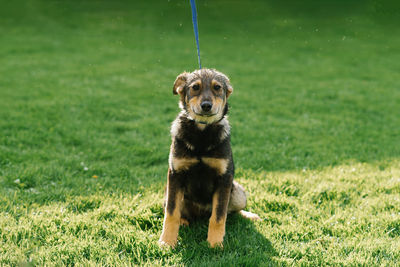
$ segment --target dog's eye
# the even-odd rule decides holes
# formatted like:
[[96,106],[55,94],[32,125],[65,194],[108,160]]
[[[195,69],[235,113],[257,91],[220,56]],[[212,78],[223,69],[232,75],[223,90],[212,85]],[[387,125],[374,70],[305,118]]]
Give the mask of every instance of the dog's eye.
[[196,91],[200,89],[199,85],[197,84],[196,84],[192,86],[192,89]]
[[215,83],[214,88],[216,90],[218,90],[222,87],[220,85],[216,84]]

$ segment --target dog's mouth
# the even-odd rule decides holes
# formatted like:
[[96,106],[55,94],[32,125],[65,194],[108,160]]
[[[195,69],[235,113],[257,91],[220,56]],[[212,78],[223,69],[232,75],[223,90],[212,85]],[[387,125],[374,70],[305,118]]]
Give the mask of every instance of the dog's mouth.
[[216,121],[217,119],[219,114],[219,110],[218,108],[217,112],[211,113],[200,113],[195,111],[195,109],[191,108],[191,113],[193,114],[192,119],[201,124],[210,124]]
[[197,116],[208,117],[212,117],[217,115],[218,113],[219,112],[215,113],[211,114],[212,113],[198,113],[193,110],[192,110]]

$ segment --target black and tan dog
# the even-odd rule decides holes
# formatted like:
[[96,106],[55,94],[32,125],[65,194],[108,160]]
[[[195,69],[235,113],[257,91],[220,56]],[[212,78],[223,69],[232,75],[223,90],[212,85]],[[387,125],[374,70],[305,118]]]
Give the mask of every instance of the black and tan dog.
[[210,216],[208,235],[208,241],[211,247],[222,246],[225,229],[226,216],[230,212],[237,212],[251,219],[258,219],[258,215],[243,211],[246,205],[246,195],[242,186],[234,181],[234,165],[230,143],[230,127],[226,116],[228,111],[227,97],[234,91],[227,76],[215,70],[209,69],[201,69],[190,73],[184,72],[177,77],[172,92],[180,96],[180,106],[182,110],[171,126],[172,143],[169,158],[168,180],[167,184],[164,222],[162,234],[159,241],[160,245],[166,245],[175,246],[177,239],[180,224],[188,224],[191,220],[205,216]]

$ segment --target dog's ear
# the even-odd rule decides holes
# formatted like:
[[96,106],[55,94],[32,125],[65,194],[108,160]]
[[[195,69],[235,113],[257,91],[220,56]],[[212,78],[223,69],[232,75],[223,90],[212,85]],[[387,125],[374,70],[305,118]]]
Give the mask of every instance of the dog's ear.
[[217,72],[219,77],[222,78],[224,85],[225,83],[226,91],[226,97],[228,98],[233,92],[233,88],[228,77],[224,74],[219,72]]
[[226,82],[227,89],[226,94],[227,99],[233,92],[233,88],[230,83],[229,78]]
[[174,83],[173,90],[173,94],[182,94],[184,88],[186,84],[187,79],[189,74],[188,72],[184,72],[177,76],[177,77]]

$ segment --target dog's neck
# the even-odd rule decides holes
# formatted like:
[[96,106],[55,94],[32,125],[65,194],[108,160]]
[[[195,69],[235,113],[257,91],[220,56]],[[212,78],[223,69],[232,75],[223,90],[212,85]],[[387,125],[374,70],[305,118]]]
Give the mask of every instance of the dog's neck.
[[[211,149],[221,143],[225,141],[230,135],[230,127],[229,122],[225,114],[220,120],[210,124],[204,124],[206,125],[196,123],[194,120],[189,119],[186,112],[182,111],[174,121],[171,126],[171,138],[181,140],[190,150],[207,149]],[[202,129],[199,127],[204,127]]]
[[209,124],[203,123],[196,123],[197,128],[201,130],[204,130],[207,126]]
[[224,115],[219,119],[210,123],[205,122],[197,121],[186,114],[186,118],[191,121],[193,121],[195,126],[200,130],[202,131],[208,127],[212,126],[217,125],[228,116]]

